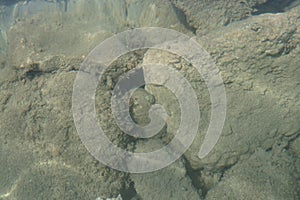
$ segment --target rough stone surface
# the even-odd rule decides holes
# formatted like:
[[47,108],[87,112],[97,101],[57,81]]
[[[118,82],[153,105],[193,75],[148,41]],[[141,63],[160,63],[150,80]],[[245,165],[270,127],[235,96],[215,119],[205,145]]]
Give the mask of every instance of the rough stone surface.
[[[271,199],[299,199],[300,147],[300,113],[299,55],[300,51],[300,6],[283,13],[250,16],[255,6],[263,4],[266,0],[250,1],[171,1],[173,2],[153,0],[145,2],[133,0],[122,1],[114,0],[87,0],[71,1],[68,7],[68,12],[64,12],[48,1],[31,1],[27,4],[21,1],[16,5],[6,10],[4,5],[0,5],[0,190],[0,199],[91,199],[117,197],[120,193],[123,199],[206,199]],[[71,109],[73,82],[80,65],[90,50],[106,38],[118,32],[131,28],[145,26],[158,26],[175,29],[193,36],[211,55],[217,64],[224,82],[227,94],[227,117],[221,138],[210,154],[201,161],[197,156],[210,120],[210,100],[205,84],[201,77],[187,61],[173,54],[154,50],[141,51],[126,55],[115,61],[100,82],[95,99],[97,114],[109,139],[120,147],[137,152],[151,151],[160,148],[172,139],[178,126],[180,111],[175,96],[163,87],[151,85],[134,94],[137,102],[131,110],[136,122],[143,125],[149,120],[146,115],[153,102],[162,104],[170,117],[165,126],[158,135],[148,141],[126,136],[116,125],[110,109],[111,91],[118,80],[119,76],[141,64],[156,62],[166,64],[179,72],[190,82],[200,102],[201,120],[199,132],[192,146],[179,161],[163,170],[143,175],[121,173],[104,166],[91,156],[78,137],[73,121]],[[34,4],[38,3],[48,11],[34,14]]]
[[225,1],[221,0],[210,1],[202,0],[172,0],[172,2],[177,9],[184,14],[186,23],[200,36],[209,33],[215,29],[226,26],[232,23],[243,20],[250,17],[255,14],[266,13],[273,13],[282,12],[290,9],[300,4],[300,1],[284,0],[276,0],[272,1],[262,0],[229,0]]
[[[192,146],[185,155],[194,170],[204,169],[201,174],[202,181],[206,183],[209,190],[217,182],[215,176],[206,176],[205,173],[214,171],[216,173],[232,166],[247,162],[248,158],[259,149],[265,152],[271,151],[275,154],[285,151],[293,139],[299,136],[299,91],[299,81],[298,77],[299,71],[299,23],[297,19],[299,8],[288,13],[278,14],[268,14],[251,18],[218,30],[209,35],[196,38],[211,54],[216,61],[220,70],[225,84],[227,95],[227,118],[222,136],[212,152],[202,160],[198,159],[197,154],[202,143],[209,117],[208,105],[201,108],[203,114],[199,133]],[[182,72],[193,83],[199,81],[199,76],[193,77],[194,72],[188,70],[188,64],[183,62],[176,56],[159,52],[148,51],[144,58],[144,63],[155,61],[159,63],[168,64]],[[285,196],[290,199],[297,198],[297,192],[293,192],[296,188],[289,190],[288,194],[282,194],[282,196],[275,192],[268,193],[267,185],[259,198],[263,199],[264,195],[278,196],[281,200]],[[148,90],[158,99],[166,99],[171,97],[162,89],[156,89],[152,85]],[[286,182],[293,182],[298,185],[297,178],[288,175],[294,171],[283,171],[287,177]],[[275,169],[271,172],[276,180],[282,178],[275,171],[284,169]],[[201,94],[205,87],[198,84],[197,89]],[[295,166],[298,161],[292,161],[292,157],[286,158]],[[171,130],[174,124],[168,123],[167,127]],[[231,193],[228,198],[236,195],[237,200],[239,194]],[[269,175],[261,174],[261,176],[267,179]],[[270,188],[276,191],[279,185]],[[176,116],[179,112],[171,108]],[[250,198],[248,193],[244,199]],[[255,184],[256,178],[251,181]],[[242,187],[241,191],[248,190]]]
[[[161,170],[153,172],[142,174],[131,174],[131,177],[134,182],[136,191],[138,196],[142,199],[146,200],[157,199],[172,199],[201,200],[202,192],[197,190],[192,183],[191,177],[187,176],[187,172],[185,166],[184,160],[180,159],[171,165]],[[146,150],[144,144],[141,143],[137,144],[137,149],[141,148],[143,151],[147,150],[152,151],[151,147],[146,147]],[[152,142],[152,146],[159,148],[161,141],[157,140]]]
[[[198,167],[202,165],[200,163],[212,164],[216,167],[230,166],[248,154],[252,154],[256,148],[271,149],[285,148],[289,140],[299,134],[299,123],[297,122],[299,118],[299,93],[294,91],[299,91],[298,77],[299,71],[298,63],[299,47],[299,22],[297,19],[299,9],[287,14],[264,15],[259,17],[254,17],[243,22],[224,28],[221,35],[221,30],[207,37],[199,38],[199,42],[211,53],[220,69],[226,87],[227,97],[227,121],[226,121],[223,134],[213,153],[203,160],[196,162]],[[196,154],[190,153],[191,163],[197,160]],[[257,31],[253,30],[252,26],[258,26],[262,27]],[[199,141],[195,140],[195,150],[199,147]],[[277,53],[270,55],[275,50]]]
[[[40,1],[36,0],[24,5],[22,2],[17,3],[14,8],[4,13],[0,17],[4,22],[15,23],[13,26],[5,25],[1,31],[6,31],[9,42],[8,53],[11,58],[12,65],[19,66],[28,58],[41,60],[50,55],[58,55],[60,54],[81,56],[85,55],[93,48],[106,38],[120,32],[124,31],[133,27],[161,27],[172,28],[183,32],[187,32],[184,26],[179,21],[171,3],[167,1],[154,0],[143,2],[135,0],[122,1],[116,0],[90,0],[70,1],[68,12],[61,12],[61,10],[57,10],[57,6],[46,1]],[[39,8],[44,11],[34,14]]]
[[250,199],[256,199],[261,200],[265,199],[269,200],[276,199],[286,199],[288,200],[299,199],[299,190],[296,180],[300,176],[296,173],[295,163],[291,162],[292,160],[288,152],[284,152],[275,155],[270,152],[265,152],[264,150],[260,149],[250,156],[248,160],[233,167],[226,172],[216,187],[209,191],[206,197],[207,200],[220,199],[239,199],[243,200]]
[[196,0],[183,0],[175,1],[177,0],[172,0],[175,6],[185,14],[186,18],[188,24],[194,28],[197,32],[197,34],[204,34],[208,33],[215,28],[225,26],[235,21],[239,21],[248,17],[249,17],[254,10],[255,5],[264,3],[268,0],[254,0],[246,1],[232,0],[226,1],[218,0],[214,1]]

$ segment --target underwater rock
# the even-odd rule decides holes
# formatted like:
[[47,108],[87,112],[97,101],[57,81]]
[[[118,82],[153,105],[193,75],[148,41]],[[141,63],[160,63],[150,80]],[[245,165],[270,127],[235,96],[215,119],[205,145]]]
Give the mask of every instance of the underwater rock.
[[[296,199],[299,186],[299,179],[292,177],[292,173],[300,170],[299,131],[300,107],[299,100],[300,8],[296,7],[287,12],[278,14],[265,14],[252,17],[247,17],[253,5],[264,3],[265,0],[251,1],[249,6],[243,3],[228,7],[233,1],[196,1],[200,4],[208,4],[201,14],[198,5],[186,0],[184,5],[175,5],[185,13],[188,25],[179,21],[178,16],[185,17],[168,2],[161,3],[157,0],[143,2],[134,0],[122,1],[114,0],[70,1],[68,12],[60,12],[51,4],[47,4],[49,11],[24,17],[34,4],[20,5],[14,9],[13,25],[7,30],[8,51],[6,51],[5,63],[0,65],[0,128],[1,169],[0,177],[4,177],[8,184],[0,186],[1,198],[6,195],[16,179],[19,171],[25,170],[24,176],[20,177],[20,182],[12,197],[42,198],[43,193],[36,193],[36,189],[45,190],[46,199],[52,195],[45,187],[55,190],[56,199],[76,198],[76,193],[80,193],[82,198],[113,197],[134,190],[145,199],[174,199],[174,194],[180,199],[203,199],[206,193],[208,199],[223,198],[222,194],[226,193],[229,199],[237,198],[241,195],[248,198],[253,191],[258,199],[268,195]],[[115,33],[135,27],[158,26],[175,29],[193,35],[195,28],[198,34],[195,38],[211,55],[218,67],[224,82],[227,94],[227,118],[221,138],[210,154],[202,160],[198,158],[198,153],[210,121],[210,99],[205,83],[200,75],[186,60],[170,53],[151,50],[125,55],[113,64],[99,84],[99,92],[95,98],[97,115],[109,139],[122,148],[134,151],[148,151],[160,148],[172,139],[180,123],[180,108],[175,96],[166,88],[155,85],[148,85],[136,94],[138,101],[132,112],[136,122],[143,124],[148,122],[148,110],[154,102],[162,105],[170,116],[161,132],[149,142],[128,137],[117,127],[110,111],[111,90],[121,74],[141,64],[155,62],[167,65],[180,73],[188,80],[195,91],[201,112],[201,121],[198,134],[189,150],[176,163],[160,171],[141,175],[130,175],[110,169],[92,157],[78,137],[72,116],[72,93],[74,78],[85,55],[102,41]],[[191,170],[194,177],[202,179],[204,184],[196,187],[190,175]],[[17,157],[35,163],[12,164]],[[16,144],[20,147],[19,152],[12,150]],[[243,9],[231,13],[232,9],[240,9],[241,5]],[[212,10],[211,14],[199,19]],[[192,18],[197,10],[198,15]],[[216,9],[225,4],[224,8]],[[63,189],[67,181],[67,188]],[[0,40],[1,45],[5,40]]]
[[[211,54],[215,60],[221,73],[226,88],[227,98],[227,118],[222,135],[213,152],[202,160],[197,159],[197,152],[202,141],[201,137],[196,138],[191,148],[186,154],[193,167],[206,165],[214,169],[233,165],[237,162],[245,159],[254,152],[256,148],[271,149],[276,150],[276,141],[280,141],[289,140],[289,137],[297,135],[299,131],[299,126],[297,120],[299,117],[299,97],[295,90],[299,91],[298,79],[299,67],[299,23],[299,8],[287,13],[266,15],[253,17],[246,20],[229,26],[204,37],[199,37],[198,40]],[[271,49],[279,49],[279,54],[275,56],[270,55],[266,52]],[[285,148],[284,143],[278,148]],[[253,29],[253,27],[261,27],[258,29]]]
[[[58,55],[81,56],[86,54],[103,40],[116,33],[124,31],[134,27],[159,27],[172,28],[182,32],[189,33],[185,26],[180,23],[171,3],[167,1],[152,0],[143,2],[130,0],[125,1],[113,0],[92,0],[88,1],[82,0],[68,2],[68,12],[61,12],[54,4],[41,1],[31,1],[27,4],[20,3],[15,5],[3,14],[0,19],[3,20],[0,24],[5,24],[9,43],[8,49],[10,49],[10,57],[14,57],[12,64],[18,67],[29,56],[39,57],[41,58],[51,55]],[[27,41],[22,44],[21,41]]]
[[134,121],[141,126],[143,126],[147,125],[150,121],[149,116],[148,118],[148,113],[151,107],[155,102],[155,100],[154,96],[147,92],[146,90],[142,89],[137,89],[131,98],[132,99],[131,114]]
[[183,12],[186,17],[186,21],[190,26],[194,28],[196,33],[201,36],[201,35],[206,34],[213,30],[227,25],[234,22],[242,20],[251,16],[251,13],[256,10],[253,6],[263,4],[268,0],[231,0],[227,1],[219,0],[212,1],[198,0],[172,0],[176,8]]
[[[134,186],[138,196],[142,199],[146,200],[155,199],[171,199],[194,200],[202,200],[201,193],[202,193],[200,189],[195,188],[190,177],[187,176],[187,172],[185,166],[184,160],[180,159],[175,162],[169,166],[163,169],[153,172],[146,173],[142,174],[131,174],[130,176],[134,183]],[[147,149],[147,144],[139,143],[136,148],[147,152],[152,149]],[[158,141],[152,141],[151,147],[152,146],[160,147],[161,141],[157,140]]]
[[207,200],[222,199],[255,199],[262,200],[283,199],[290,200],[299,199],[299,189],[297,185],[297,179],[299,175],[295,173],[295,166],[290,156],[287,152],[283,152],[280,154],[275,155],[270,152],[266,152],[263,150],[258,150],[245,162],[238,164],[227,170],[219,183],[209,191],[206,197]]
[[[249,156],[253,155],[258,148],[265,152],[270,151],[276,155],[288,148],[289,141],[298,136],[300,128],[297,119],[299,119],[299,93],[294,93],[295,89],[300,92],[298,83],[299,65],[299,23],[298,17],[299,13],[296,8],[290,12],[281,14],[273,14],[250,18],[242,22],[231,25],[204,37],[196,38],[211,54],[216,61],[223,78],[227,94],[227,118],[221,138],[210,154],[202,160],[197,156],[210,119],[207,100],[201,101],[204,95],[205,85],[199,85],[201,81],[194,71],[189,71],[191,67],[175,55],[150,50],[145,54],[143,64],[150,63],[154,60],[158,63],[167,65],[179,70],[192,83],[197,82],[199,86],[195,86],[196,92],[200,92],[199,99],[202,117],[199,132],[192,146],[184,155],[194,170],[204,169],[211,172],[221,172],[227,168],[247,162]],[[149,85],[145,88],[170,112],[173,112],[175,117],[179,118],[180,114],[175,108],[167,105],[174,105],[172,95],[167,93],[163,87]],[[297,195],[294,188],[283,194],[291,199]],[[276,193],[269,193],[268,188],[262,190],[262,196],[257,197],[263,199],[264,195],[281,196]],[[285,184],[291,181],[298,185],[297,179],[289,176],[288,170],[285,175],[288,179]],[[167,129],[174,131],[176,123],[167,122]],[[254,186],[251,190],[255,190],[256,179],[253,177],[252,183],[244,182]],[[235,197],[235,193],[228,193],[228,198]],[[294,163],[292,157],[287,157],[288,162]],[[269,174],[260,174],[266,178],[273,175]],[[272,190],[277,190],[281,184],[277,184]],[[246,192],[248,188],[241,188],[242,193]],[[212,199],[216,196],[210,194]],[[248,193],[245,198],[250,197]],[[269,53],[274,50],[274,54]]]

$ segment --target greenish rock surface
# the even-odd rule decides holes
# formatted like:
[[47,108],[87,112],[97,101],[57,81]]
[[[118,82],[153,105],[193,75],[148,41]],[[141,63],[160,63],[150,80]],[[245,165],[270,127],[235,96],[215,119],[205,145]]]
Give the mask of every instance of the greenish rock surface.
[[[252,199],[299,199],[300,147],[300,109],[299,59],[300,51],[300,7],[294,7],[282,13],[251,16],[255,6],[263,4],[266,0],[248,1],[181,1],[163,2],[156,0],[144,2],[133,0],[120,1],[114,0],[70,1],[68,12],[62,12],[53,4],[42,1],[38,4],[46,12],[30,12],[37,1],[31,1],[27,4],[20,2],[7,10],[1,5],[1,23],[8,22],[1,26],[0,51],[2,58],[0,67],[0,199],[101,199],[116,198],[120,194],[122,199]],[[99,82],[95,98],[97,116],[108,138],[119,147],[135,152],[143,152],[152,151],[160,148],[172,140],[179,125],[180,111],[176,97],[164,87],[155,85],[148,85],[135,92],[132,99],[131,114],[136,123],[142,125],[149,123],[148,111],[153,104],[161,104],[165,109],[169,117],[160,133],[149,140],[133,138],[123,133],[116,125],[111,110],[111,92],[121,75],[142,64],[157,63],[166,64],[183,75],[188,80],[195,91],[201,112],[201,122],[198,134],[189,150],[177,161],[165,169],[147,174],[128,174],[111,169],[93,158],[80,140],[75,127],[72,114],[72,93],[74,80],[82,62],[89,52],[102,41],[116,33],[136,27],[157,26],[174,29],[194,37],[211,55],[219,69],[225,85],[227,96],[227,117],[222,135],[212,152],[202,160],[197,157],[210,121],[210,99],[205,83],[199,73],[184,58],[168,53],[155,50],[144,50],[125,55],[115,61]]]

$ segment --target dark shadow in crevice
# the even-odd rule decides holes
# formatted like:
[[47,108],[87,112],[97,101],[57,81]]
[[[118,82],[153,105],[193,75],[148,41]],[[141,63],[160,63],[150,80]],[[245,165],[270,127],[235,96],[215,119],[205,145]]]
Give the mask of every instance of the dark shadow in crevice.
[[191,166],[190,164],[184,156],[183,157],[184,161],[187,174],[187,175],[191,180],[194,187],[198,192],[201,197],[206,196],[204,195],[208,192],[206,190],[205,192],[205,187],[204,183],[200,180],[201,169],[197,170],[194,170]]
[[28,66],[28,69],[21,70],[19,69],[21,72],[21,76],[22,80],[24,78],[31,81],[36,78],[42,76],[50,74],[52,74],[56,73],[56,70],[44,70],[40,69],[40,64],[38,63],[33,63]]
[[[201,176],[201,174],[205,169],[203,168],[196,170],[193,169],[190,164],[184,156],[183,158],[185,162],[185,167],[187,172],[187,176],[191,179],[193,185],[197,190],[200,196],[205,199],[205,196],[206,198],[208,192],[211,188],[206,185]],[[211,173],[216,173],[220,174],[219,181],[224,177],[225,172],[231,169],[236,163],[229,165],[219,169],[215,171],[211,171]]]
[[189,24],[186,17],[185,13],[177,7],[170,1],[170,2],[172,6],[174,11],[175,11],[177,18],[181,24],[183,24],[186,29],[190,31],[194,34],[196,35],[196,31],[197,29],[189,25]]
[[138,196],[136,191],[134,187],[134,182],[131,182],[128,189],[127,187],[125,190],[125,188],[120,191],[120,192],[122,199],[127,200],[138,199]]
[[43,75],[43,72],[38,70],[33,70],[29,71],[25,73],[25,77],[29,79],[31,81],[35,78]]
[[260,4],[252,8],[256,9],[255,10],[252,14],[254,15],[258,15],[266,13],[282,13],[300,4],[300,0],[269,0],[263,4]]

